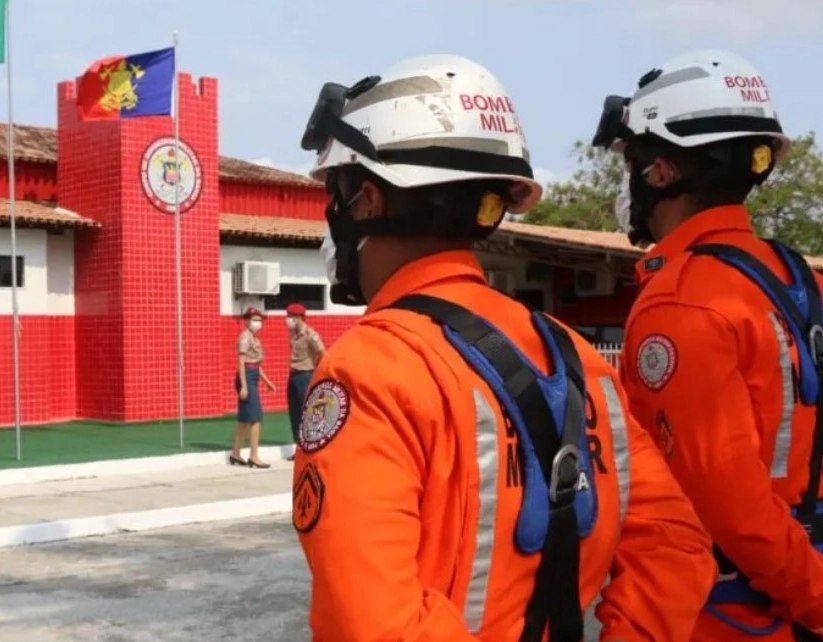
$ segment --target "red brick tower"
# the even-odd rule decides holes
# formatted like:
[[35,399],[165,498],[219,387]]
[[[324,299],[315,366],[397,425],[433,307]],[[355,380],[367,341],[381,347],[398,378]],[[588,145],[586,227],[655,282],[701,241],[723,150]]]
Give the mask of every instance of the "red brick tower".
[[[75,81],[58,84],[58,205],[101,222],[102,228],[77,240],[75,259],[77,390],[77,416],[123,421],[152,420],[177,416],[177,369],[173,192],[166,179],[173,180],[173,125],[170,117],[133,118],[112,122],[78,122]],[[181,198],[183,311],[185,358],[185,405],[187,417],[219,414],[221,390],[227,383],[221,380],[219,340],[219,228],[217,79],[203,78],[196,86],[189,74],[180,74],[180,181],[186,190]]]

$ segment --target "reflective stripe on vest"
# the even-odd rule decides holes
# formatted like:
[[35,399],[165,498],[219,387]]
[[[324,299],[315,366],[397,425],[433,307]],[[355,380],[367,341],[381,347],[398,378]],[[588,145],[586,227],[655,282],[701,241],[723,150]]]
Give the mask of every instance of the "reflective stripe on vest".
[[[499,429],[495,414],[483,394],[477,388],[473,392],[476,416],[477,459],[479,474],[479,507],[474,556],[463,614],[468,629],[473,633],[480,632],[485,612],[494,543],[494,527],[497,508],[498,483],[500,471],[498,443]],[[630,459],[626,418],[612,377],[604,376],[599,381],[605,397],[612,436],[615,472],[619,496],[618,531],[628,508],[630,480]]]
[[788,459],[791,446],[792,434],[792,420],[794,408],[794,391],[793,368],[788,340],[785,332],[776,313],[769,313],[769,318],[774,328],[779,348],[779,365],[781,373],[782,403],[781,417],[775,440],[774,456],[771,465],[770,474],[773,479],[782,479],[788,477]]

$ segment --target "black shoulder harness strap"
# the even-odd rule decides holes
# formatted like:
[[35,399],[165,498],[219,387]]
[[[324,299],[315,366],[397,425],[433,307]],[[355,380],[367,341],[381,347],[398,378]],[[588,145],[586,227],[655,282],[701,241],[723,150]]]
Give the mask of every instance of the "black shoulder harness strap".
[[533,321],[539,325],[543,319],[564,361],[569,385],[564,430],[559,433],[539,380],[506,338],[484,320],[465,308],[452,302],[425,295],[409,295],[391,304],[388,308],[403,309],[427,316],[440,325],[456,333],[464,343],[482,353],[497,372],[507,393],[516,403],[524,419],[549,490],[551,527],[544,543],[534,589],[525,613],[526,622],[520,642],[541,642],[548,621],[551,642],[579,642],[583,637],[583,621],[579,592],[580,547],[574,501],[580,470],[576,447],[581,436],[585,407],[583,370],[580,359],[569,335],[542,313],[533,313]]

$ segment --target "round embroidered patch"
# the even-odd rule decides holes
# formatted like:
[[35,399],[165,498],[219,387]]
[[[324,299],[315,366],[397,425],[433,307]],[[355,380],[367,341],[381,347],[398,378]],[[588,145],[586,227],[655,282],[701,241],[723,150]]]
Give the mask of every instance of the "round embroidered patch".
[[661,390],[672,376],[676,368],[677,362],[677,350],[674,344],[667,336],[656,334],[646,337],[640,344],[637,354],[637,368],[640,379],[650,390]]
[[299,429],[298,446],[305,452],[310,453],[318,451],[328,445],[340,431],[348,418],[350,407],[350,400],[348,391],[342,383],[333,379],[324,379],[315,384],[308,394],[304,406]]

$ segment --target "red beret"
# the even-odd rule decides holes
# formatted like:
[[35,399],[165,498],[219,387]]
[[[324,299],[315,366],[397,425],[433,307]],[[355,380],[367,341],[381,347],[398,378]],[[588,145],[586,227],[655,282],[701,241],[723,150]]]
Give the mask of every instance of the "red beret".
[[305,316],[306,312],[306,308],[302,304],[296,303],[291,303],[286,308],[286,312],[288,315],[299,316]]
[[258,309],[253,307],[248,307],[243,315],[243,319],[247,319],[257,315],[262,318],[266,317],[264,313]]

